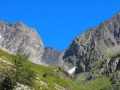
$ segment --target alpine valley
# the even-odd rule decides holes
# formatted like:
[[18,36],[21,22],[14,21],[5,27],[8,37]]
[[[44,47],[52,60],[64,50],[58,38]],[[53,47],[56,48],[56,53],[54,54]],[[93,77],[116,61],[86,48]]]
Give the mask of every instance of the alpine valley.
[[112,18],[101,23],[96,27],[94,28],[90,28],[80,35],[74,38],[72,42],[68,48],[64,51],[55,50],[54,48],[50,47],[44,47],[41,37],[37,34],[36,30],[27,26],[21,22],[13,23],[7,23],[1,20],[0,21],[0,60],[1,64],[0,69],[3,68],[2,63],[6,62],[8,66],[12,63],[11,56],[11,54],[13,54],[20,48],[22,48],[24,53],[30,54],[30,56],[28,62],[37,73],[37,77],[35,86],[26,86],[23,84],[21,82],[19,86],[22,88],[18,90],[29,90],[24,87],[30,88],[28,89],[31,90],[120,90],[120,12],[117,12]]

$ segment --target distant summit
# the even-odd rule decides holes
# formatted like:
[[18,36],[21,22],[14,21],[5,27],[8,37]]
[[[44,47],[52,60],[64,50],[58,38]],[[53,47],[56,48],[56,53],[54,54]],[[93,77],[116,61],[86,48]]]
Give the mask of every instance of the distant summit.
[[60,51],[56,50],[51,47],[45,47],[43,57],[42,59],[44,60],[42,62],[47,64],[50,65],[54,65],[57,66],[55,65],[59,66],[63,65],[63,59],[62,58],[64,54],[64,51]]

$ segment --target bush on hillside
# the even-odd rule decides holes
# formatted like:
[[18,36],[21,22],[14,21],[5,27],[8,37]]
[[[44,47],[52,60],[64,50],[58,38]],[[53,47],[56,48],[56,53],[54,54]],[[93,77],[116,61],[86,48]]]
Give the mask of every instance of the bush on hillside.
[[2,71],[0,74],[1,74],[0,77],[1,78],[0,83],[0,90],[13,90],[13,89],[17,82],[18,82],[25,85],[30,85],[28,86],[34,85],[35,77],[36,79],[36,74],[34,70],[32,70],[31,66],[26,63],[28,62],[26,62],[28,59],[30,55],[28,54],[23,53],[22,50],[23,49],[18,49],[15,55],[12,55],[13,61],[13,66],[8,68],[7,66],[3,68],[6,68],[3,70]]

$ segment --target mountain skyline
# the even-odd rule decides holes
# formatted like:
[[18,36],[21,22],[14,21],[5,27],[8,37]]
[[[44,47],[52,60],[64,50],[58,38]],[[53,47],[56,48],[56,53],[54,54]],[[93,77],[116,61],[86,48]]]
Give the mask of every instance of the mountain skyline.
[[[47,72],[41,75],[44,79],[49,75],[53,75],[48,78],[54,77],[56,82],[58,77],[65,80],[59,82],[61,82],[66,81],[65,77],[66,78],[73,80],[73,81],[69,83],[74,83],[74,84],[70,84],[70,86],[63,84],[64,86],[60,85],[62,90],[66,89],[71,90],[70,88],[73,88],[73,90],[77,90],[81,89],[86,90],[92,90],[93,88],[96,90],[119,90],[120,80],[120,27],[120,11],[113,16],[109,19],[105,21],[100,23],[97,27],[93,28],[90,28],[80,35],[75,37],[72,42],[69,46],[65,51],[62,51],[56,50],[50,47],[44,47],[42,40],[38,34],[37,33],[35,29],[29,27],[23,23],[22,22],[12,23],[7,23],[1,20],[0,21],[0,51],[1,55],[0,57],[2,62],[0,63],[7,62],[9,66],[9,62],[13,56],[9,54],[13,54],[16,50],[21,48],[22,53],[27,53],[30,55],[28,63],[30,61],[31,61],[31,65],[35,66],[34,68],[35,70],[39,69],[39,72],[43,71]],[[57,73],[49,73],[49,71],[46,71],[48,68],[56,72]],[[46,87],[51,90],[52,87]],[[33,88],[40,88],[38,87],[34,86]],[[58,81],[55,83],[59,85]],[[76,87],[71,86],[75,84]],[[41,71],[40,68],[44,68]],[[49,85],[52,85],[51,81]],[[1,67],[3,66],[1,63]],[[38,90],[40,89],[36,89],[34,90]],[[55,76],[58,75],[57,77]],[[93,82],[98,82],[96,83]],[[53,87],[54,88],[57,86]]]
[[86,31],[88,28],[95,27],[102,22],[109,19],[111,17],[119,11],[119,5],[120,1],[14,1],[16,2],[10,1],[0,1],[1,4],[0,9],[2,14],[0,15],[0,19],[1,19],[6,22],[16,22],[20,21],[24,23],[28,26],[36,29],[38,33],[41,37],[44,44],[44,46],[49,46],[59,50],[63,50],[67,49],[67,48],[74,38],[79,35]]

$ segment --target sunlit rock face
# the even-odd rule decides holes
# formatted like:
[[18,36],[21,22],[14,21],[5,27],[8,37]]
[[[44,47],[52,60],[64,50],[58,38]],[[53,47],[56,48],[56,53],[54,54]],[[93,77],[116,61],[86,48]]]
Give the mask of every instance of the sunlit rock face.
[[31,54],[30,55],[30,56],[29,60],[33,62],[38,64],[42,64],[41,62],[41,58],[43,54],[44,50],[44,46],[40,37],[37,33],[36,30],[27,26],[21,22],[15,23],[9,23],[3,22],[1,19],[0,22],[0,47],[5,50],[9,52],[10,53],[14,53],[17,49],[22,48],[23,50],[23,52]]
[[65,62],[69,67],[70,68],[75,67],[73,66],[77,67],[75,72],[76,74],[82,72],[87,72],[92,71],[96,69],[100,66],[100,62],[101,62],[106,59],[104,58],[110,54],[112,54],[120,51],[120,12],[117,13],[117,14],[110,19],[105,21],[105,22],[100,23],[97,27],[91,28],[90,28],[80,35],[73,39],[72,43],[70,45],[65,52],[65,56],[64,54],[63,58]]

